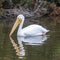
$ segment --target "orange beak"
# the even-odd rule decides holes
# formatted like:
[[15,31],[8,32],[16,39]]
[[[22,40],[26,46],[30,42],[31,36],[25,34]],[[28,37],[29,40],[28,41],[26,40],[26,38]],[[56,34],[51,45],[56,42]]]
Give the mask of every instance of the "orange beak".
[[14,24],[9,35],[10,36],[11,36],[18,26],[20,23],[21,25],[22,19],[18,18],[17,19]]

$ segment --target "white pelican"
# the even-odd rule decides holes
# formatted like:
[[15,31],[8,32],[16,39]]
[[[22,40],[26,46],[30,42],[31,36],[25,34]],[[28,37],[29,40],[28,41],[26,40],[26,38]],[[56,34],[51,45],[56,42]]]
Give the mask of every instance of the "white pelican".
[[30,25],[24,28],[23,27],[22,29],[25,18],[22,14],[21,14],[17,16],[17,19],[15,23],[12,28],[11,33],[10,31],[10,36],[11,36],[19,24],[18,33],[17,31],[17,36],[32,36],[41,35],[45,35],[49,30],[46,29],[39,25],[35,24]]

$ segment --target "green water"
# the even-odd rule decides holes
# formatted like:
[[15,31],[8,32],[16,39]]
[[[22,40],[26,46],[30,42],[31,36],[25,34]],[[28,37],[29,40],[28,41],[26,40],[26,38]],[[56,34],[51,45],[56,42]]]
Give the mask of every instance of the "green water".
[[[0,60],[60,60],[60,17],[53,17],[55,18],[49,17],[40,17],[42,18],[38,18],[34,20],[34,19],[29,20],[29,19],[26,20],[24,24],[24,26],[27,26],[31,24],[37,24],[41,25],[47,29],[51,30],[50,31],[47,35],[49,35],[49,36],[45,42],[43,44],[39,45],[25,45],[23,42],[23,44],[25,51],[25,56],[22,58],[18,58],[20,57],[16,55],[16,49],[14,49],[13,44],[12,45],[11,41],[9,37],[9,33],[11,29],[12,26],[10,26],[13,22],[10,21],[10,23],[6,22],[4,22],[0,21]],[[16,31],[13,35],[13,38],[16,44],[18,44],[17,38],[16,35]]]

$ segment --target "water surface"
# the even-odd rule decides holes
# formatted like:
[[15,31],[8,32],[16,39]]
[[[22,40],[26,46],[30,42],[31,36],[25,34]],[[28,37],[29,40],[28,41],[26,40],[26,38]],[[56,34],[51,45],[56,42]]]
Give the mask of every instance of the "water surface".
[[[15,32],[12,37],[13,38],[10,37],[9,39],[9,33],[13,24],[13,20],[12,22],[10,21],[6,21],[4,22],[0,21],[0,60],[21,60],[19,59],[26,60],[60,60],[60,19],[59,21],[60,17],[53,17],[55,18],[51,17],[40,17],[42,18],[30,19],[26,19],[23,27],[27,26],[31,24],[37,24],[41,25],[47,29],[51,30],[49,31],[51,32],[47,33],[48,34],[44,37],[39,36],[37,37],[32,38],[28,37],[25,38],[19,37],[16,36],[16,30]],[[30,41],[31,40],[33,41]]]

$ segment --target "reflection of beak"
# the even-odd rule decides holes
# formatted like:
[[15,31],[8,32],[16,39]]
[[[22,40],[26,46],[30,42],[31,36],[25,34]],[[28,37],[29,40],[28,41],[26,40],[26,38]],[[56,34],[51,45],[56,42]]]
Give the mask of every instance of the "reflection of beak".
[[13,37],[9,37],[11,42],[13,46],[16,51],[16,53],[19,57],[20,55],[20,48],[12,38]]
[[21,19],[17,18],[16,22],[15,23],[12,28],[10,33],[9,36],[11,36],[15,30],[22,21]]

